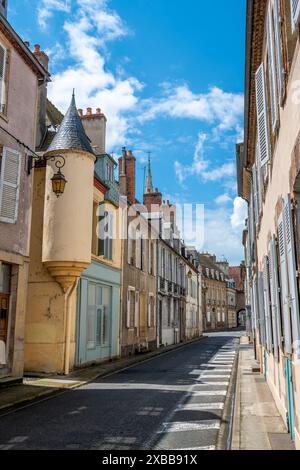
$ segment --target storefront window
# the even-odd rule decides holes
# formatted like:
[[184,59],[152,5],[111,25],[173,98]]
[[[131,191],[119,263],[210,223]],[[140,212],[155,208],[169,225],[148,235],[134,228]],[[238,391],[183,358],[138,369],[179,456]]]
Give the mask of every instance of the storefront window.
[[88,308],[87,331],[87,349],[94,349],[97,347],[103,347],[109,345],[109,314],[111,307],[111,288],[92,283],[89,283],[88,290]]

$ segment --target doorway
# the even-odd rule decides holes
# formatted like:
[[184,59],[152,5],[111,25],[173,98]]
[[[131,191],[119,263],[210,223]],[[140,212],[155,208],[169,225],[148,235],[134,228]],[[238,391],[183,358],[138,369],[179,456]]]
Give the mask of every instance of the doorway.
[[10,293],[11,269],[10,265],[5,264],[0,262],[0,368],[3,368],[7,366],[7,353],[9,314]]

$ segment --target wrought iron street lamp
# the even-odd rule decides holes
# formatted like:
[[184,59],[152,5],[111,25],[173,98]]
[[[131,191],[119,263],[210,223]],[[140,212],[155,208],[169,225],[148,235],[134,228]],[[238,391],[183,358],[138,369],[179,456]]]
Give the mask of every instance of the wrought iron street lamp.
[[[40,157],[38,158],[34,155],[29,158],[28,164],[28,173],[30,174],[32,168],[34,167],[38,168],[39,167],[45,167],[48,160],[55,161],[55,165],[57,169],[57,171],[51,179],[52,183],[52,189],[55,195],[58,197],[64,193],[65,188],[67,181],[64,175],[61,170],[65,165],[65,159],[62,155],[46,156]],[[33,160],[36,162],[33,164]]]

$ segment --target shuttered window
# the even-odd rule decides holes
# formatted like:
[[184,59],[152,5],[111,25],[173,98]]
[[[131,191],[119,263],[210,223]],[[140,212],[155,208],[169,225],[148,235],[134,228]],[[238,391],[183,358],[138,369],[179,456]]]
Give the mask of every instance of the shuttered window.
[[263,273],[259,271],[258,280],[258,314],[259,328],[261,344],[266,347],[267,346],[266,339],[266,333],[265,312],[264,292],[264,288]]
[[260,163],[260,154],[258,137],[257,135],[256,144],[256,153],[255,157],[256,163],[256,174],[257,182],[258,202],[258,208],[259,214],[261,214],[263,203],[263,192],[262,190],[263,186],[262,179],[262,175]]
[[135,292],[135,313],[134,326],[137,328],[139,325],[139,292]]
[[283,75],[284,71],[283,68],[282,51],[281,46],[282,42],[281,41],[281,24],[280,7],[279,0],[274,0],[274,19],[275,41],[276,68],[277,82],[278,95],[280,103],[281,104],[283,96]]
[[271,321],[273,334],[273,338],[274,354],[275,358],[278,358],[278,345],[277,318],[277,311],[278,307],[277,303],[276,288],[274,274],[273,246],[273,238],[269,244],[269,263],[268,267],[269,269],[270,291],[271,316]]
[[296,257],[295,248],[294,229],[292,219],[292,210],[290,196],[286,195],[284,199],[284,222],[285,230],[286,252],[288,274],[289,292],[289,304],[291,312],[292,332],[294,353],[300,356],[300,330],[299,307],[299,300]]
[[280,295],[279,280],[278,269],[278,265],[277,244],[274,234],[270,243],[270,266],[271,278],[272,306],[272,310],[276,326],[276,330],[274,329],[274,335],[275,337],[275,330],[277,334],[277,340],[274,339],[274,348],[277,342],[277,347],[281,347],[282,343],[282,329],[281,312]]
[[5,107],[6,93],[5,86],[6,66],[7,51],[6,49],[1,43],[0,46],[0,112],[3,113],[5,112]]
[[14,150],[4,147],[1,166],[0,183],[0,222],[15,223],[18,217],[19,194],[21,163],[21,154]]
[[273,336],[271,320],[270,301],[270,291],[269,268],[269,261],[267,256],[266,255],[264,262],[263,280],[264,290],[264,298],[265,312],[266,334],[266,343],[268,352],[271,352],[273,349]]
[[128,288],[127,295],[127,309],[126,322],[126,326],[129,330],[129,328],[134,328],[135,320],[135,290],[132,288]]
[[300,15],[300,0],[290,0],[291,7],[292,21],[292,26],[294,32],[299,21]]
[[252,168],[252,181],[253,195],[254,207],[255,221],[256,225],[258,224],[259,220],[259,204],[258,197],[259,199],[258,192],[258,188],[257,173],[255,164]]
[[287,269],[286,245],[285,238],[285,231],[283,213],[279,216],[278,225],[278,238],[279,248],[280,268],[281,290],[281,296],[283,312],[283,321],[284,343],[286,353],[291,353],[292,351],[291,324],[289,302],[288,274]]
[[277,93],[277,88],[275,70],[275,61],[274,38],[273,16],[271,2],[269,2],[267,21],[267,39],[268,55],[269,75],[270,89],[271,113],[272,129],[274,133],[277,127],[278,119]]
[[265,71],[263,62],[258,69],[256,73],[256,103],[257,111],[258,133],[258,139],[260,158],[260,165],[263,166],[270,160],[270,143],[268,121],[267,105],[266,94]]

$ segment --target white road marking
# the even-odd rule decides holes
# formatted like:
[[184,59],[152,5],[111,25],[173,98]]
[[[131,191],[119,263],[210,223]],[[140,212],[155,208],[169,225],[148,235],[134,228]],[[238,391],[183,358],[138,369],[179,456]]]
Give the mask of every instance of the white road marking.
[[206,446],[202,447],[196,447],[192,448],[192,447],[188,449],[189,448],[177,449],[173,449],[171,450],[178,451],[212,451],[216,450],[216,447],[214,446]]
[[223,410],[224,408],[224,403],[194,403],[196,404],[191,403],[189,404],[181,405],[175,409],[177,410],[175,411],[194,411],[213,410]]
[[193,390],[189,393],[193,396],[226,396],[227,394],[227,390],[206,391],[203,391]]
[[212,370],[213,374],[211,374],[208,372],[203,373],[202,371],[197,370],[194,370],[188,374],[191,375],[195,375],[199,376],[200,373],[200,377],[207,378],[230,378],[231,375],[229,374],[219,374],[221,375],[214,374],[214,370],[213,372]]
[[199,378],[195,380],[202,381],[202,383],[199,383],[196,385],[201,386],[223,386],[223,385],[227,387],[229,385],[229,381],[218,382],[204,381],[200,378]]
[[171,422],[163,423],[162,428],[158,432],[158,434],[172,433],[181,432],[192,431],[196,431],[216,429],[220,429],[220,420],[211,420],[209,421],[201,421],[179,422]]

